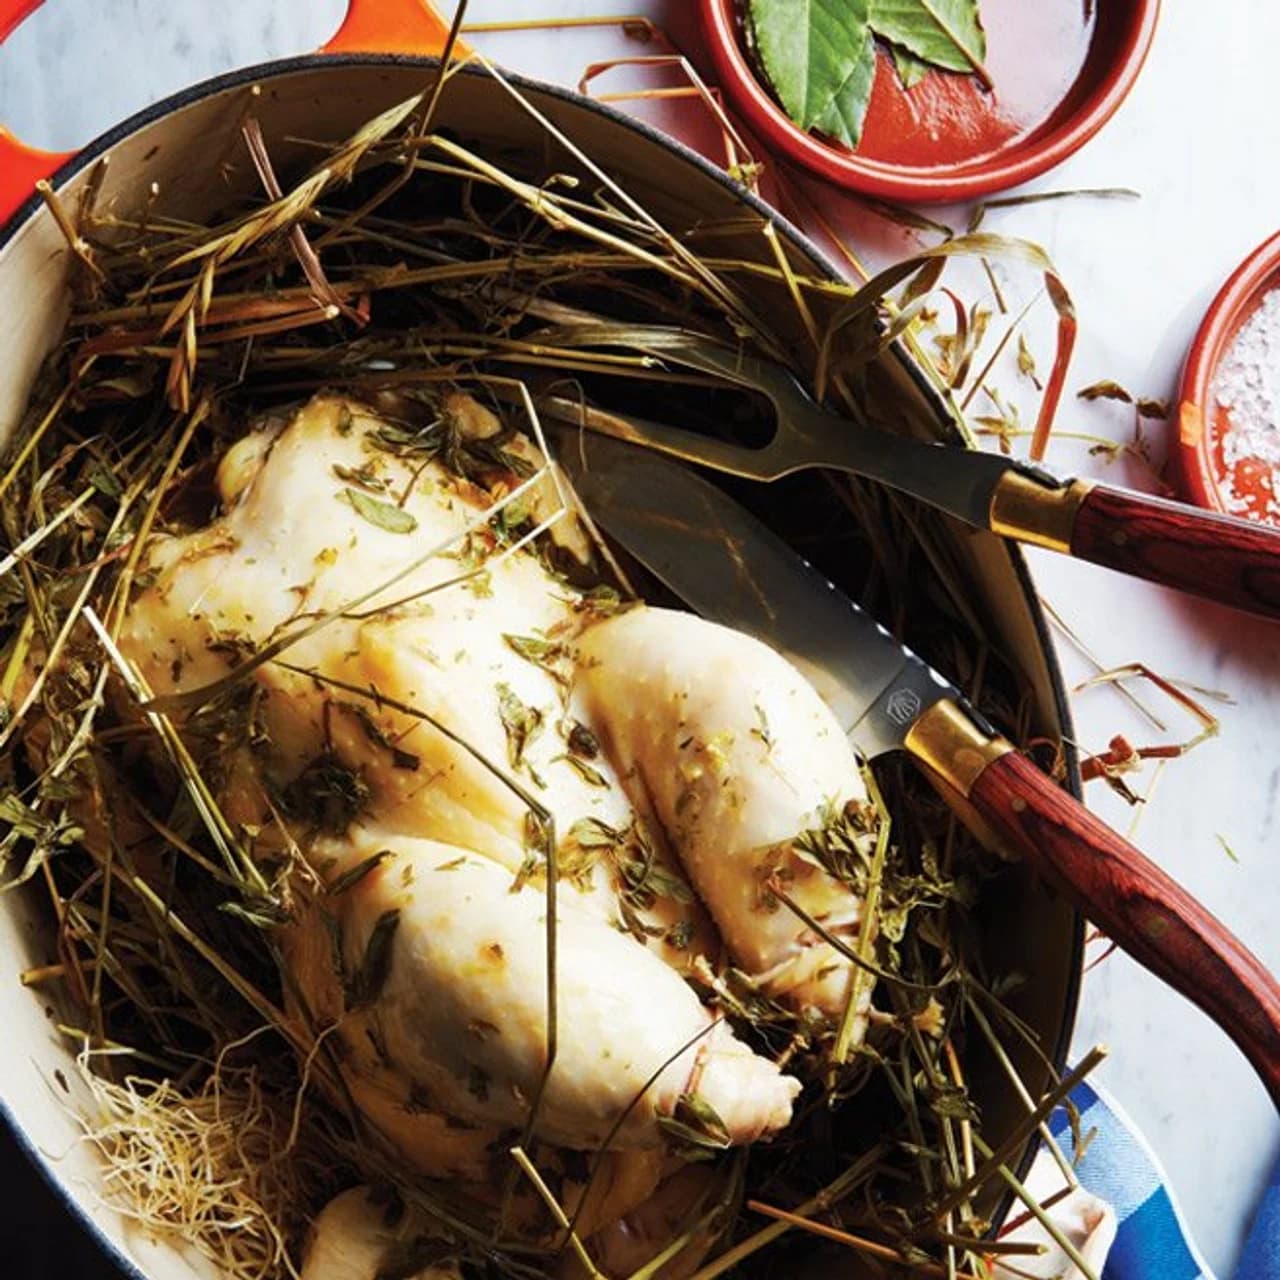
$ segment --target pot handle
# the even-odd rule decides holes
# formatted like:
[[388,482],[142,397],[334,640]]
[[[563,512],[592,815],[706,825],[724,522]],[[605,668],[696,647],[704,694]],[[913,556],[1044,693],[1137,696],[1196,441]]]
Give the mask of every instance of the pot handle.
[[[373,52],[439,56],[445,47],[450,25],[437,11],[430,0],[348,0],[347,13],[338,31],[318,52],[325,54]],[[0,226],[7,222],[32,194],[37,181],[51,176],[76,153],[72,151],[48,151],[25,145],[0,124]],[[37,8],[44,0],[0,0],[0,44]],[[460,40],[455,45],[455,53],[465,57],[467,50]]]
[[[348,0],[347,13],[338,31],[319,51],[327,55],[363,52],[399,53],[423,56],[439,56],[444,50],[451,24],[439,14],[431,0]],[[455,55],[466,56],[467,48],[460,40],[455,43]]]
[[[31,195],[38,180],[51,176],[74,152],[49,151],[27,146],[0,124],[0,226],[7,222]],[[43,0],[0,0],[0,44],[41,4]]]

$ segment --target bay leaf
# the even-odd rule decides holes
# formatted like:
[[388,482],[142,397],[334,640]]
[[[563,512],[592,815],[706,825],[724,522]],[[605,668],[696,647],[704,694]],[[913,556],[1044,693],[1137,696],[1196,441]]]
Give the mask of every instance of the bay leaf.
[[930,72],[931,66],[928,62],[901,45],[894,44],[890,47],[895,67],[903,87],[909,90],[921,81]]
[[960,72],[972,72],[981,68],[986,55],[986,38],[980,20],[978,0],[869,0],[868,26],[878,35],[891,44],[902,47],[923,61],[945,69]]
[[766,76],[788,114],[801,128],[818,130],[850,146],[858,145],[876,69],[875,44],[868,22],[868,0],[749,0],[748,11],[753,40]]

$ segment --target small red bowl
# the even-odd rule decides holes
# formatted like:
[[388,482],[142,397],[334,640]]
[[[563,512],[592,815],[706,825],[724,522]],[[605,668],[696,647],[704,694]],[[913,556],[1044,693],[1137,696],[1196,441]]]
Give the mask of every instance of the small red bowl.
[[739,0],[700,0],[704,31],[717,79],[733,106],[769,146],[801,166],[839,186],[878,198],[911,202],[945,202],[969,200],[1025,182],[1063,161],[1096,133],[1116,111],[1132,87],[1144,63],[1157,23],[1160,0],[1097,0],[1096,23],[1083,64],[1073,84],[1047,119],[1026,133],[1016,135],[991,152],[972,159],[917,167],[867,159],[850,149],[821,140],[795,126],[759,79],[742,46]]
[[1227,417],[1214,398],[1214,384],[1219,364],[1240,329],[1270,289],[1280,285],[1280,231],[1256,248],[1227,280],[1208,309],[1187,356],[1180,388],[1177,421],[1177,438],[1174,454],[1187,496],[1198,505],[1214,511],[1265,519],[1251,507],[1243,510],[1229,504],[1220,487],[1219,448]]

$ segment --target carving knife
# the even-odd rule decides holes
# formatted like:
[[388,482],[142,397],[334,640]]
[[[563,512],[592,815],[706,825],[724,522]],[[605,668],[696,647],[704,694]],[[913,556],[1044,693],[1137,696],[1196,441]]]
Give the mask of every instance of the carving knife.
[[753,635],[788,656],[813,679],[856,746],[868,757],[904,749],[964,821],[1061,889],[1123,949],[1206,1012],[1236,1041],[1280,1107],[1280,985],[1258,959],[1186,891],[995,732],[946,678],[902,644],[727,494],[692,471],[651,452],[598,434],[555,430],[556,456],[593,520],[696,613]]

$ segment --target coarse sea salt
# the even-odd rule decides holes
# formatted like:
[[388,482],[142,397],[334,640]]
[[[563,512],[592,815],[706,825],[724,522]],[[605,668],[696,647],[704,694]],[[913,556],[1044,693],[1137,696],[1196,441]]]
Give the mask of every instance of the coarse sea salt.
[[1221,438],[1223,470],[1219,487],[1229,509],[1238,513],[1264,514],[1269,520],[1280,522],[1280,287],[1270,289],[1235,336],[1216,373],[1214,391],[1217,402],[1226,412],[1228,425]]

